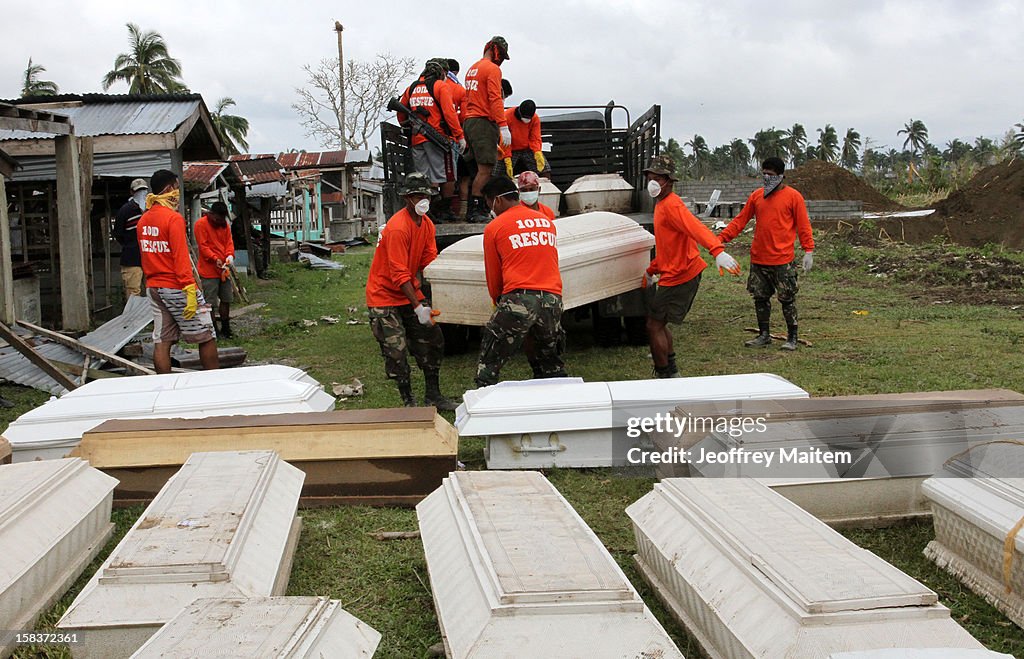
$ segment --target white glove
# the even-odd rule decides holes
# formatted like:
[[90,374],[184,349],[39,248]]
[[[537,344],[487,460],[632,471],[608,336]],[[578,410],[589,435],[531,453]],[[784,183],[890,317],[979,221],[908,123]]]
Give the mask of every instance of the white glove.
[[813,266],[813,251],[807,251],[804,255],[802,265],[804,272],[807,272],[811,270]]
[[511,135],[510,130],[507,125],[500,127],[500,145],[511,145]]
[[718,267],[720,276],[723,274],[723,270],[728,272],[733,275],[739,275],[740,271],[740,265],[735,259],[723,251],[718,254],[715,259]]
[[456,150],[461,154],[465,153],[467,148],[467,142],[465,138],[459,138],[456,144]]
[[644,273],[643,284],[644,288],[652,286],[657,284],[660,279],[660,273],[656,273],[652,275],[646,272]]
[[431,325],[433,321],[432,322],[431,307],[420,303],[414,310],[415,313],[420,324],[427,325]]
[[233,265],[234,257],[233,255],[227,255],[225,259],[225,264],[229,265]]

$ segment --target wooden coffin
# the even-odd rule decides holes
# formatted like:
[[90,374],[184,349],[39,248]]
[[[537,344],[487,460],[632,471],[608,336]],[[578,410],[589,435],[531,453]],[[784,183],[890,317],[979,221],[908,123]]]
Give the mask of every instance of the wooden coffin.
[[195,658],[257,658],[318,659],[325,658],[368,659],[373,656],[381,638],[378,632],[342,609],[340,601],[317,597],[263,597],[244,599],[200,599],[187,606],[132,655],[132,659]]
[[1020,532],[1024,515],[1024,447],[1018,439],[981,445],[950,460],[941,473],[924,482],[923,491],[931,504],[936,538],[926,547],[925,555],[984,598],[1019,626],[1024,627],[1024,537]]
[[[650,251],[654,244],[653,236],[632,219],[615,213],[593,212],[555,220],[563,290],[563,308],[567,310],[637,289],[650,260]],[[447,323],[483,326],[492,314],[492,303],[486,286],[482,234],[467,237],[442,250],[437,259],[425,268],[424,275],[431,283],[431,297],[434,308],[441,311],[440,321]]]
[[871,553],[862,549],[778,494],[752,479],[677,478],[664,480],[626,511],[633,523],[638,549],[637,566],[662,600],[711,658],[787,657],[825,659],[834,652],[883,648],[952,648],[983,649],[982,645],[950,618],[949,610],[937,603],[937,594]]
[[128,656],[187,605],[200,598],[243,598],[284,594],[301,523],[295,514],[304,474],[269,451],[194,453],[162,490],[69,607],[56,626],[64,632],[81,632],[84,643],[71,647],[74,657],[105,657]]
[[538,472],[453,472],[438,489],[416,507],[435,605],[447,654],[451,658],[480,657],[573,657],[588,656],[669,658],[682,656],[595,534],[550,483]]
[[152,499],[172,474],[195,452],[235,450],[272,450],[305,473],[302,495],[302,505],[331,505],[350,503],[382,505],[413,505],[436,488],[457,463],[458,435],[454,428],[431,408],[401,408],[393,409],[317,412],[271,415],[242,415],[196,419],[145,419],[108,421],[85,433],[76,454],[121,481],[114,498],[131,502]]
[[9,464],[12,462],[12,453],[10,443],[4,438],[0,436],[0,465]]
[[39,615],[63,595],[107,542],[113,530],[110,519],[112,490],[117,482],[77,458],[0,466],[0,607],[0,657],[7,657],[13,651],[7,631],[32,630]]

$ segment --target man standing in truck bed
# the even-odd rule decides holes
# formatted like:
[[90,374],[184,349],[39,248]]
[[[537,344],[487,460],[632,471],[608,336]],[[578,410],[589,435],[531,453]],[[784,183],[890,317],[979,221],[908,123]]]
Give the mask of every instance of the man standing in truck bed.
[[511,144],[511,135],[506,121],[502,88],[502,74],[499,68],[502,62],[509,59],[507,42],[503,37],[495,36],[484,46],[484,56],[467,71],[465,78],[466,95],[462,110],[464,128],[468,147],[465,155],[468,163],[476,165],[476,172],[472,185],[468,216],[472,222],[488,222],[488,212],[482,201],[483,187],[491,177],[497,161],[499,146]]
[[802,265],[805,272],[812,268],[814,243],[811,226],[804,199],[799,192],[783,183],[785,164],[780,158],[770,157],[762,163],[764,186],[751,194],[742,210],[718,236],[722,243],[727,243],[739,235],[751,219],[756,217],[753,241],[751,247],[751,266],[747,288],[753,297],[759,332],[757,337],[744,343],[749,347],[765,347],[771,344],[770,326],[771,298],[776,292],[788,327],[787,339],[779,348],[793,352],[798,347],[798,316],[795,300],[798,289],[798,273],[794,262],[794,246],[797,235],[804,252]]

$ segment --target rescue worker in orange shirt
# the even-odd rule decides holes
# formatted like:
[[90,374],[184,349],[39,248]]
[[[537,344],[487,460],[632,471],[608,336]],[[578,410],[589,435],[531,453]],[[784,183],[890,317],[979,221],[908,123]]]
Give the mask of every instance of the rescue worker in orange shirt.
[[483,332],[475,382],[478,388],[498,383],[501,369],[529,336],[532,340],[534,355],[531,362],[535,377],[566,377],[563,360],[564,332],[561,324],[562,304],[562,282],[560,274],[555,223],[541,213],[521,204],[513,180],[503,177],[494,177],[482,189],[488,208],[497,215],[484,230],[483,247],[487,287],[495,309]]
[[193,230],[198,250],[197,270],[202,282],[202,289],[205,298],[212,308],[218,310],[220,319],[219,335],[228,338],[233,336],[230,326],[230,307],[233,300],[233,288],[230,276],[230,268],[233,263],[235,253],[230,225],[228,221],[228,209],[225,203],[219,201],[213,203],[209,212],[196,222]]
[[483,57],[468,70],[465,77],[466,96],[463,105],[463,121],[468,148],[465,155],[470,168],[476,167],[469,201],[468,218],[471,222],[487,222],[489,218],[481,197],[483,188],[492,176],[498,156],[498,150],[501,145],[511,144],[511,136],[505,116],[502,92],[502,74],[499,66],[509,58],[507,41],[502,37],[494,36],[484,47]]
[[142,267],[148,283],[147,291],[154,314],[154,368],[159,373],[169,373],[171,369],[171,347],[181,338],[198,345],[201,364],[205,370],[217,369],[219,365],[217,347],[211,314],[194,278],[183,216],[177,212],[180,198],[179,182],[176,175],[168,170],[157,170],[150,179],[150,193],[146,199],[146,211],[139,220],[136,229],[140,247]]
[[437,257],[434,224],[427,215],[433,190],[423,174],[413,173],[406,177],[402,190],[406,206],[394,214],[380,230],[380,238],[374,253],[366,286],[366,298],[371,330],[381,349],[387,377],[396,382],[404,406],[416,406],[407,355],[411,352],[425,377],[425,405],[450,412],[457,406],[440,393],[439,372],[444,350],[444,341],[440,326],[435,324],[434,312],[421,289],[418,273]]
[[536,211],[543,213],[545,217],[553,221],[555,218],[555,212],[549,207],[544,204],[539,202],[540,188],[540,181],[538,176],[535,172],[527,170],[521,173],[517,179],[520,200],[523,205]]
[[[444,69],[436,58],[428,61],[422,74],[402,95],[401,102],[414,112],[418,113],[431,126],[452,140],[456,149],[462,151],[467,146],[452,95],[452,87],[448,83]],[[411,137],[411,147],[414,169],[425,176],[431,184],[447,188],[447,196],[442,196],[433,204],[432,211],[442,221],[452,219],[450,207],[456,179],[454,151],[440,146],[429,140],[416,130]],[[401,112],[398,116],[400,123],[407,119]]]
[[654,212],[654,230],[656,255],[648,267],[643,281],[647,294],[647,326],[655,376],[659,378],[679,377],[673,346],[673,339],[668,323],[680,324],[688,313],[698,290],[702,272],[707,265],[699,253],[698,244],[714,255],[720,276],[724,270],[736,276],[741,271],[738,262],[726,253],[719,239],[692,214],[671,187],[678,179],[675,174],[675,163],[669,155],[655,157],[643,172],[647,175],[647,192],[656,202]]
[[798,345],[798,315],[795,301],[798,290],[798,273],[794,260],[794,246],[797,235],[804,253],[802,266],[805,273],[812,268],[814,244],[812,230],[804,199],[798,191],[783,183],[785,164],[780,158],[770,157],[762,163],[763,186],[751,194],[742,210],[719,235],[721,242],[727,243],[739,235],[750,220],[756,217],[754,236],[750,251],[751,265],[747,288],[753,298],[759,333],[757,337],[744,343],[749,347],[765,347],[771,344],[770,325],[771,297],[777,294],[787,326],[787,339],[779,348],[794,352]]
[[[451,214],[457,219],[464,217],[468,207],[469,192],[472,175],[466,161],[465,153],[459,153],[455,155],[456,167],[456,189],[457,195],[452,198],[450,205]],[[447,79],[452,92],[452,96],[460,122],[463,121],[462,111],[466,93],[465,88],[459,80],[460,64],[455,58],[447,58]]]
[[503,148],[502,156],[507,175],[511,178],[524,171],[533,171],[539,174],[545,170],[546,162],[542,151],[541,128],[540,118],[536,113],[536,106],[534,101],[526,99],[519,106],[506,109],[506,119],[511,135],[511,143]]

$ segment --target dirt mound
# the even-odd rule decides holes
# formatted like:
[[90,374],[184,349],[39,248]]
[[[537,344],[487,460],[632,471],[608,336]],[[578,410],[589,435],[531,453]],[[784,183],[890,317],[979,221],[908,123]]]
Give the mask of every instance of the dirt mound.
[[1000,243],[1015,249],[1024,248],[1024,159],[1012,159],[982,169],[961,189],[954,192],[936,206],[936,213],[944,219],[947,233],[952,240],[960,244],[978,246],[988,243]]
[[902,210],[901,206],[883,195],[869,184],[851,172],[830,163],[814,160],[786,173],[785,183],[794,187],[808,200],[861,200],[865,211],[874,212]]

